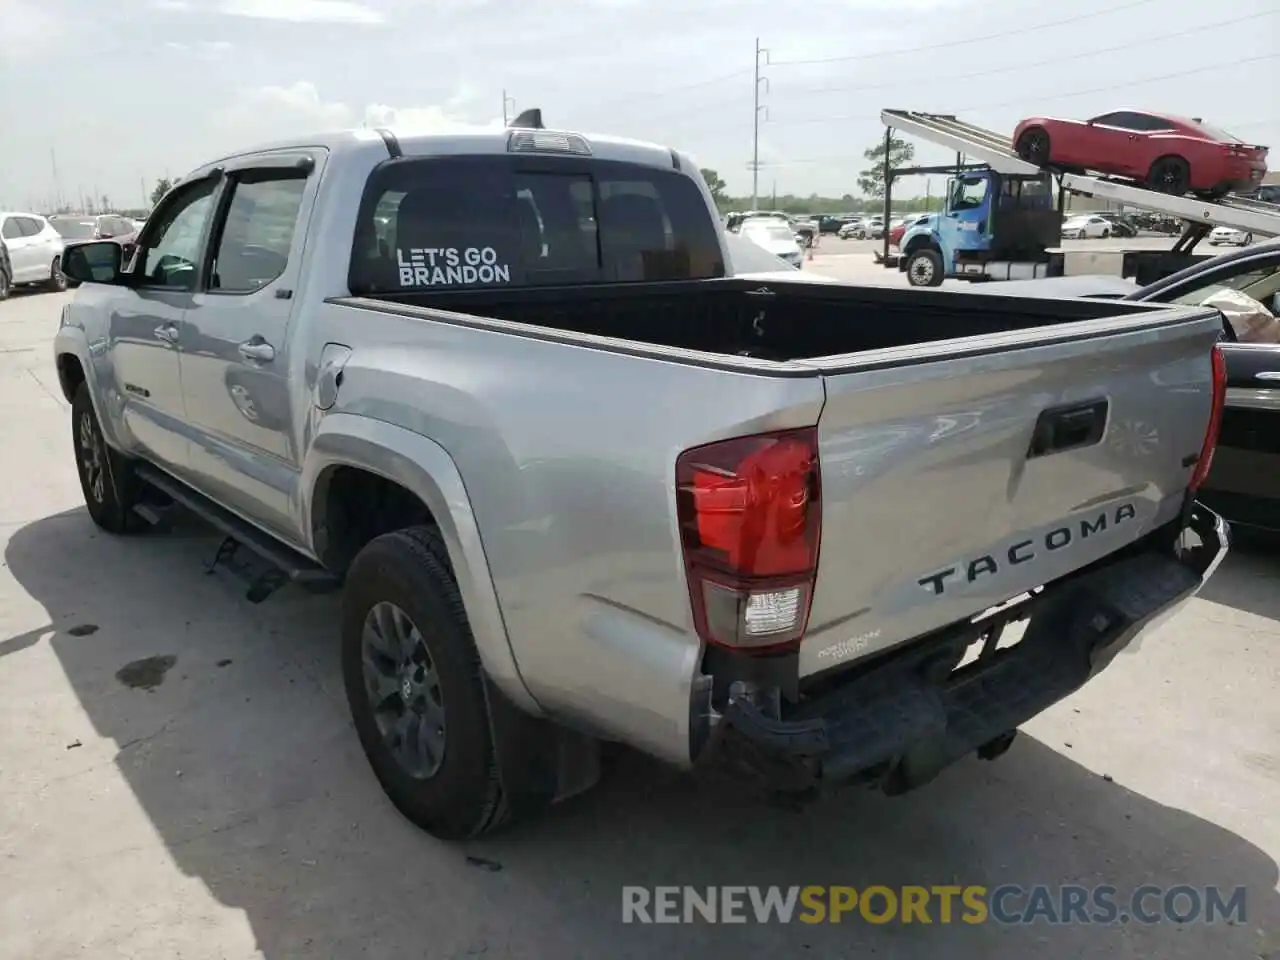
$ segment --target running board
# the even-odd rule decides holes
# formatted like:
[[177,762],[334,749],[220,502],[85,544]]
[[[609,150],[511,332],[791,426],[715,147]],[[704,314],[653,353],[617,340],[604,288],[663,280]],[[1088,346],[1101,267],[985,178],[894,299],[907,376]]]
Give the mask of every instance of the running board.
[[[260,603],[286,583],[293,582],[315,589],[339,586],[339,579],[317,563],[285,546],[203,495],[149,464],[138,464],[134,470],[140,480],[202,518],[225,536],[208,568],[211,573],[221,565],[250,583],[245,597],[252,603]],[[164,523],[163,510],[145,502],[135,506],[135,512],[153,525]],[[242,556],[241,547],[252,553],[255,563]]]

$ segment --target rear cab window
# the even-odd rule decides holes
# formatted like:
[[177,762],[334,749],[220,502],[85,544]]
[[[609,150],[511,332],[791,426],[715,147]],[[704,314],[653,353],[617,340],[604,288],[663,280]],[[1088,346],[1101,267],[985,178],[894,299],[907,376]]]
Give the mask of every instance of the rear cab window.
[[678,171],[601,160],[501,155],[434,158],[403,158],[386,162],[370,176],[358,215],[349,278],[352,294],[396,294],[581,284],[708,279],[726,275],[719,231],[694,180]]

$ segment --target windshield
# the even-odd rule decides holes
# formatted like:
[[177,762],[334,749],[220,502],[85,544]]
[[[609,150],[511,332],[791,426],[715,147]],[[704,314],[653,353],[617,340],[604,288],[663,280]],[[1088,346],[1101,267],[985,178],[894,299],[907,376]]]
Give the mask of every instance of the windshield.
[[95,223],[91,221],[84,221],[55,219],[50,221],[55,230],[65,239],[93,239],[95,234]]
[[765,239],[775,242],[794,242],[794,233],[785,226],[771,223],[765,224],[748,224],[743,231],[748,236],[759,239]]

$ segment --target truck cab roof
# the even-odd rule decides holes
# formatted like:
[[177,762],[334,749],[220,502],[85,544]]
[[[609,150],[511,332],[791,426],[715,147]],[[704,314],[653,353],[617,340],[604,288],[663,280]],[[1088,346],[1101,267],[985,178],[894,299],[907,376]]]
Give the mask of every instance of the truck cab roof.
[[450,131],[430,132],[399,126],[349,129],[258,144],[223,156],[191,171],[184,179],[206,175],[220,165],[245,157],[303,149],[321,148],[333,156],[361,154],[415,157],[501,154],[517,151],[522,141],[542,152],[575,153],[597,159],[638,164],[667,169],[694,169],[690,161],[671,148],[653,143],[609,135],[558,130],[533,130],[493,126],[459,127]]

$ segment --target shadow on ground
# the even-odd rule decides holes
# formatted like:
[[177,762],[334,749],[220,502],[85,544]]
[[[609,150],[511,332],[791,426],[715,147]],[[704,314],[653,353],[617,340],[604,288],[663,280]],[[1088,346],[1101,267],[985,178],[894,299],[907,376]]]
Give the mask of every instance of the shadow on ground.
[[[718,957],[723,956],[836,957],[1254,957],[1265,952],[1259,930],[1273,931],[1280,916],[1276,865],[1264,852],[1218,825],[1127,791],[1025,735],[999,763],[963,762],[930,786],[897,801],[858,791],[827,798],[801,814],[765,806],[727,785],[695,783],[640,757],[626,754],[602,787],[537,821],[463,848],[441,844],[411,828],[385,801],[360,755],[341,696],[334,631],[336,599],[286,591],[256,608],[200,567],[217,543],[199,528],[122,540],[97,533],[81,509],[35,522],[12,535],[5,557],[13,576],[48,612],[56,655],[114,764],[182,872],[202,882],[222,905],[242,910],[264,957]],[[837,926],[623,926],[620,887],[630,884],[951,884],[1110,884],[1124,891],[1142,884],[1248,887],[1248,917],[1242,925],[998,926],[844,924]],[[124,685],[116,673],[142,660],[161,674],[150,691]],[[98,859],[110,871],[140,849],[108,849]]]
[[1233,544],[1221,571],[1228,575],[1212,577],[1202,590],[1201,596],[1210,601],[1263,617],[1280,620],[1280,535],[1233,530]]

